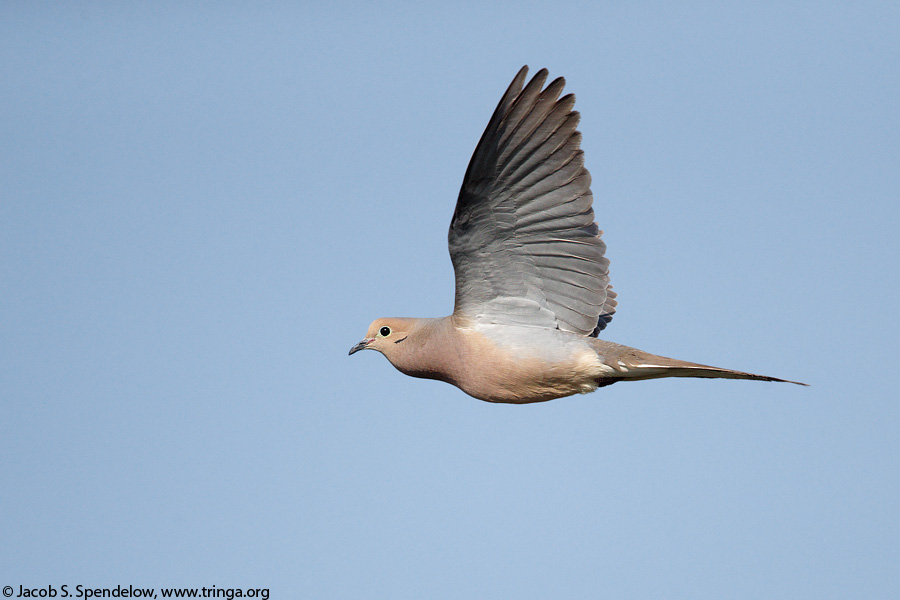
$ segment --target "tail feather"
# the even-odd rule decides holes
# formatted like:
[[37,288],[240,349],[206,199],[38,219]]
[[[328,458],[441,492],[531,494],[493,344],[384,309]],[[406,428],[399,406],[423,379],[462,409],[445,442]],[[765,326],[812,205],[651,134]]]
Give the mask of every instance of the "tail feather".
[[623,380],[638,380],[671,377],[715,378],[740,379],[791,383],[798,385],[809,386],[800,382],[684,361],[656,355],[632,348],[596,339],[595,348],[605,364],[615,370],[616,374],[605,377],[599,383],[604,385]]

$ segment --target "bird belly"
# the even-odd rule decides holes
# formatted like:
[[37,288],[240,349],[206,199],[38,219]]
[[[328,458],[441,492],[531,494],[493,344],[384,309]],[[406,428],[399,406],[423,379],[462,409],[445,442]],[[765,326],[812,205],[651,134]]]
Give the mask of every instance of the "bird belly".
[[508,403],[527,403],[540,402],[580,393],[590,393],[598,387],[597,381],[615,371],[602,362],[597,354],[589,345],[578,340],[561,344],[559,338],[554,338],[545,345],[530,343],[525,347],[515,344],[492,343],[490,349],[484,347],[477,361],[468,361],[452,383],[470,395],[489,402]]

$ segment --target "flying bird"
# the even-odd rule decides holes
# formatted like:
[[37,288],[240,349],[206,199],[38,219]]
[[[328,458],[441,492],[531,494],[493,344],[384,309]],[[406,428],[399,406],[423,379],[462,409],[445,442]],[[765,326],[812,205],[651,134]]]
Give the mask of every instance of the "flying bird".
[[583,393],[621,381],[671,377],[729,378],[807,384],[663,357],[597,338],[615,314],[617,300],[610,284],[606,248],[592,210],[591,178],[585,166],[573,94],[561,95],[566,81],[560,76],[544,88],[549,71],[541,69],[526,86],[527,65],[519,71],[498,104],[469,162],[449,229],[449,249],[455,273],[455,304],[453,314],[440,318],[383,318],[373,321],[362,341],[352,347],[349,355],[365,349],[380,352],[403,374],[447,382],[476,398],[490,402],[533,403]]

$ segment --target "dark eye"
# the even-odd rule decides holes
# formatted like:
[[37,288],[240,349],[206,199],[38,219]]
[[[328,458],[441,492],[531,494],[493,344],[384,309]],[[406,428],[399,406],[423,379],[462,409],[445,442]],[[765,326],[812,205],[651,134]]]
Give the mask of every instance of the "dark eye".
[[390,335],[391,331],[390,327],[384,326],[379,331],[379,332],[381,336],[386,337]]

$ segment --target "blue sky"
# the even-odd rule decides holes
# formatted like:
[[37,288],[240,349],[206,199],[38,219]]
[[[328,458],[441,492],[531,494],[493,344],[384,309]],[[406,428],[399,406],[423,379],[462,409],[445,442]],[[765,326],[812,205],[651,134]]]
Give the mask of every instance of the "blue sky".
[[[6,2],[0,10],[0,452],[0,585],[266,587],[274,598],[896,598],[900,592],[900,415],[897,352],[900,165],[900,9],[893,3],[428,3],[115,4]],[[375,352],[346,356],[376,316],[442,316],[452,311],[453,281],[445,235],[466,163],[498,99],[522,63],[565,76],[577,100],[598,221],[604,231],[620,308],[603,337],[658,354],[808,382],[811,388],[742,381],[666,380],[617,384],[594,393],[526,407],[484,404],[445,384],[403,377]]]

